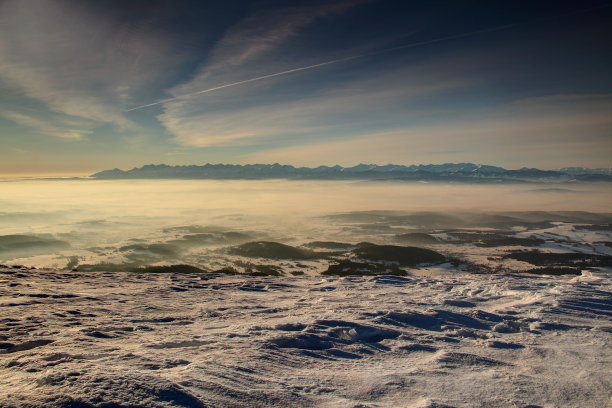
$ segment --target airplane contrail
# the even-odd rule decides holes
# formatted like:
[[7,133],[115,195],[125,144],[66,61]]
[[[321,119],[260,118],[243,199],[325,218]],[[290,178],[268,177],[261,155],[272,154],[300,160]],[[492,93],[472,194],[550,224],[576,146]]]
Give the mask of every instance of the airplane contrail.
[[376,51],[332,60],[270,74],[222,85],[190,93],[156,101],[148,104],[142,105],[128,109],[124,112],[129,112],[177,100],[184,99],[194,96],[248,83],[285,75],[292,73],[316,68],[324,66],[361,58],[367,57],[403,49],[416,47],[449,40],[461,38],[483,33],[501,30],[513,27],[520,24],[516,23],[502,26],[449,36],[407,44],[399,46]]
[[148,107],[157,105],[168,102],[214,91],[221,89],[266,79],[304,70],[310,69],[322,66],[336,63],[352,59],[358,58],[363,56],[352,56],[348,57],[324,62],[302,67],[300,67],[284,71],[240,81],[226,84],[215,87],[202,90],[187,94],[161,100],[151,103],[126,110],[128,112]]
[[604,6],[580,10],[570,13],[516,23],[508,24],[485,29],[426,40],[380,50],[362,54],[350,56],[292,69],[248,79],[222,85],[178,96],[160,100],[128,109],[124,112],[129,112],[177,100],[184,99],[194,96],[244,84],[263,80],[301,71],[313,69],[324,66],[338,63],[377,55],[403,49],[412,48],[435,43],[472,36],[485,33],[503,30],[531,23],[535,21],[552,19],[580,13],[608,6]]

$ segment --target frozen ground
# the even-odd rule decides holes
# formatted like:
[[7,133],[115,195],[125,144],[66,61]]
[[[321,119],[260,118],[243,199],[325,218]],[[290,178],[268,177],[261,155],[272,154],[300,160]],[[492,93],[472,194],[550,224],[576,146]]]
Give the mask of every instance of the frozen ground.
[[0,269],[0,407],[254,407],[277,406],[364,407],[599,407],[612,406],[612,296],[611,269],[584,270],[582,276],[481,275],[439,270],[426,276],[323,277],[319,276],[265,277],[199,274],[83,273],[52,270],[15,269]]

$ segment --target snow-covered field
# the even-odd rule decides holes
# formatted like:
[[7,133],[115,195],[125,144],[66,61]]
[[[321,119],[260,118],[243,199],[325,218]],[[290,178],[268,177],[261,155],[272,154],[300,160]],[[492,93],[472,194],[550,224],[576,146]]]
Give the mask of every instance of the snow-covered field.
[[237,407],[292,406],[349,407],[483,407],[603,407],[612,405],[612,321],[612,295],[611,270],[585,271],[581,277],[545,277],[507,274],[479,275],[456,272],[438,273],[430,276],[318,277],[261,277],[191,274],[83,273],[42,270],[3,269],[0,273],[0,334],[2,338],[0,360],[0,407]]

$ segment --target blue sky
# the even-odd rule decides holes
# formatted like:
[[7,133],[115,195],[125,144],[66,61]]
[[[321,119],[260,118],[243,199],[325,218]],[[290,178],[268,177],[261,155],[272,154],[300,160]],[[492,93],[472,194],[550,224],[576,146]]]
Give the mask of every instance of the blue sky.
[[[376,163],[419,164],[469,161],[511,167],[555,168],[569,166],[609,167],[612,163],[612,4],[608,1],[443,1],[417,2],[382,0],[310,1],[51,1],[7,0],[0,2],[0,175],[83,175],[109,168],[131,168],[145,164],[274,163],[301,165]],[[318,65],[277,76],[272,74]]]

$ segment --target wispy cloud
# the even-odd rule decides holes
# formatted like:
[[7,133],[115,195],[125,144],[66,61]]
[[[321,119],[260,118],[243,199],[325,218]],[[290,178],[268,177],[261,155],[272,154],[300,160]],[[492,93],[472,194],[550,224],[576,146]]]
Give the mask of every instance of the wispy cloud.
[[[385,122],[391,123],[404,120],[406,116],[405,104],[417,99],[466,86],[471,81],[462,79],[442,79],[422,73],[419,69],[402,68],[391,70],[383,70],[368,78],[350,81],[334,87],[325,88],[308,97],[277,101],[254,101],[250,99],[244,104],[230,102],[230,107],[218,107],[219,99],[197,103],[174,103],[169,105],[159,119],[174,136],[173,140],[180,145],[198,147],[240,145],[254,145],[273,142],[279,143],[299,136],[306,144],[311,137],[331,137],[354,132],[356,128],[376,124],[383,127],[390,127]],[[242,89],[243,95],[248,95],[248,89]]]
[[506,163],[510,166],[519,167],[536,162],[543,166],[562,162],[579,164],[589,160],[601,162],[612,156],[612,142],[609,138],[609,130],[612,125],[612,95],[554,95],[545,97],[518,100],[492,110],[483,110],[451,120],[446,119],[424,125],[405,126],[382,132],[369,132],[357,133],[339,140],[322,141],[262,150],[245,156],[243,162],[285,162],[303,165],[334,164],[352,165],[357,162],[394,163],[432,163],[466,161],[482,162],[484,157],[490,163]]
[[[122,130],[133,128],[135,124],[124,116],[122,109],[141,90],[163,75],[170,44],[134,22],[124,23],[109,16],[101,9],[89,9],[79,2],[38,1],[30,2],[8,0],[0,3],[0,86],[18,92],[25,98],[43,103],[48,110],[75,118],[88,121],[89,130],[100,124],[111,124]],[[70,126],[63,133],[67,121],[59,120],[54,123],[48,123],[49,128],[57,128],[46,133],[61,135],[70,134]],[[33,117],[26,117],[8,113],[16,122],[37,128],[41,127]],[[85,135],[88,129],[74,134]]]
[[271,72],[270,62],[280,63],[275,55],[271,60],[267,60],[265,65],[260,65],[262,57],[266,57],[280,46],[298,34],[300,30],[308,26],[317,19],[344,12],[357,5],[372,0],[347,0],[328,3],[314,1],[297,6],[291,5],[280,8],[266,9],[259,10],[228,28],[222,37],[209,53],[206,62],[190,80],[171,89],[169,93],[175,96],[182,95],[221,84],[230,81],[244,80],[254,76],[258,69],[266,69],[265,75]]
[[[287,6],[270,10],[260,10],[230,27],[212,49],[205,62],[190,80],[174,87],[167,92],[175,97],[200,94],[203,89],[216,88],[224,84],[238,82],[251,85],[251,89],[261,84],[253,84],[251,78],[260,74],[267,77],[270,72],[280,72],[287,68],[287,62],[277,55],[278,48],[284,46],[302,30],[311,24],[317,19],[341,13],[369,0],[349,0],[338,2],[327,3],[313,2],[298,6]],[[288,108],[278,107],[271,101],[265,109],[261,103],[249,108],[236,106],[224,111],[220,111],[218,102],[213,106],[205,102],[178,100],[171,98],[163,103],[164,113],[157,118],[173,136],[173,141],[183,145],[197,147],[233,144],[249,144],[262,135],[267,136],[288,132],[288,127],[278,124],[272,124],[271,121],[279,119],[290,110],[301,109],[295,105]],[[230,92],[224,95],[233,95],[238,95]],[[240,95],[238,99],[244,100]]]
[[0,111],[0,116],[10,120],[18,124],[26,127],[39,134],[48,135],[69,140],[80,140],[93,131],[90,129],[91,123],[80,121],[69,121],[61,119],[51,120],[44,120],[34,115],[29,115],[22,112],[10,111]]

